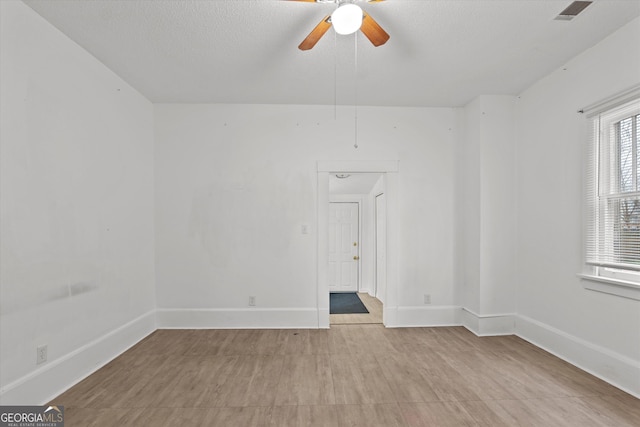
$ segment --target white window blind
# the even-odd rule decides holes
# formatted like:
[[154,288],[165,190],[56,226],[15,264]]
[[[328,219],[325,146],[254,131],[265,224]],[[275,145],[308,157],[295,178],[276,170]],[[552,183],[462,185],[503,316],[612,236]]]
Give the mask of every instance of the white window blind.
[[640,145],[638,141],[640,126],[640,97],[638,93],[631,93],[616,103],[611,100],[602,106],[599,110],[588,112],[591,127],[585,175],[586,205],[587,218],[586,225],[586,263],[593,266],[640,271]]

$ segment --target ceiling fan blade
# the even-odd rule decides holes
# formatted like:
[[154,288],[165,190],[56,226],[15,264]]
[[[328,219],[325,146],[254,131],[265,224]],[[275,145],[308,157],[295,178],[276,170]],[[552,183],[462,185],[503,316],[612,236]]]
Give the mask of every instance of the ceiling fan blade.
[[384,44],[389,40],[390,36],[370,15],[363,11],[363,20],[361,30],[374,46],[378,47]]
[[[288,1],[305,2],[320,2],[317,0],[285,0]],[[382,2],[386,0],[365,0],[369,3],[373,3]]]
[[[319,0],[285,0],[288,1],[305,2],[319,2]],[[382,2],[386,0],[365,0],[369,3],[373,3]]]
[[328,30],[331,26],[330,15],[328,15],[319,23],[303,41],[298,47],[301,50],[308,50],[314,47],[320,39]]

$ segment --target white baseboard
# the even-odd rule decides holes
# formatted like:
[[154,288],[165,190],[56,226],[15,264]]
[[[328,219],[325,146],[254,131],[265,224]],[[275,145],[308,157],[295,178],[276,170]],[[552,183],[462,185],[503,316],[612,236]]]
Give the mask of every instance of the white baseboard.
[[367,286],[362,286],[358,289],[358,293],[367,293],[368,295],[373,297],[373,290],[371,287]]
[[461,322],[463,326],[478,336],[488,336],[509,335],[513,335],[515,331],[515,320],[516,314],[511,313],[480,315],[467,308],[462,307],[461,314]]
[[317,327],[320,329],[329,329],[330,327],[330,312],[329,308],[325,308],[327,309],[319,309],[318,312],[318,323]]
[[383,304],[383,325],[388,328],[401,327],[397,325],[397,317],[398,307],[389,307]]
[[141,316],[89,343],[55,360],[49,362],[40,368],[17,380],[7,385],[0,390],[0,405],[40,405],[48,402],[69,388],[99,369],[137,343],[152,332],[156,330],[154,310]]
[[317,308],[240,308],[236,309],[157,309],[157,325],[159,329],[269,329],[326,328],[319,316]]
[[634,360],[602,347],[579,338],[540,322],[519,314],[516,318],[516,327],[515,334],[521,338],[543,349],[589,373],[621,389],[640,399],[640,364]]
[[460,306],[401,306],[397,307],[384,308],[385,312],[385,325],[388,327],[422,327],[445,326],[460,326]]

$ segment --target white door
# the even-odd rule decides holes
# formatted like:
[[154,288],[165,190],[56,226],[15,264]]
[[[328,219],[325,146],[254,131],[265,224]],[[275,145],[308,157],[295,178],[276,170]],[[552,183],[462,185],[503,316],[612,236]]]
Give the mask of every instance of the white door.
[[375,295],[377,299],[384,303],[384,297],[386,294],[386,203],[384,194],[380,194],[375,199],[375,250],[376,256],[375,271],[376,284]]
[[358,290],[359,240],[359,203],[329,203],[329,292],[345,292],[350,291],[354,292]]

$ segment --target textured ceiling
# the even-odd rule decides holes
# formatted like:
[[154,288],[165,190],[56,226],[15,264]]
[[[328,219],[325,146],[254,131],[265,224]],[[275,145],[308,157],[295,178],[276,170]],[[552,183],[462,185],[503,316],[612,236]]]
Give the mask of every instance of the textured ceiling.
[[296,47],[320,20],[334,9],[334,5],[276,0],[24,0],[28,5],[97,58],[153,102],[166,103],[347,104],[397,106],[461,106],[481,94],[517,94],[537,80],[640,15],[640,0],[597,0],[573,21],[558,21],[554,19],[572,0],[394,0],[361,6],[392,36],[387,44],[375,49],[364,36],[337,36],[331,29],[311,51],[302,52]]

